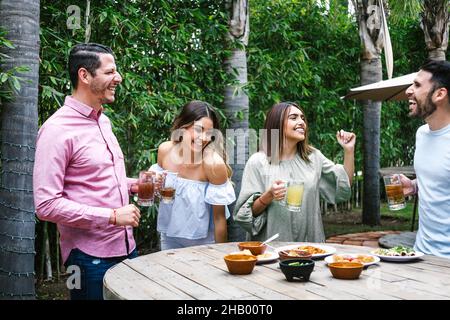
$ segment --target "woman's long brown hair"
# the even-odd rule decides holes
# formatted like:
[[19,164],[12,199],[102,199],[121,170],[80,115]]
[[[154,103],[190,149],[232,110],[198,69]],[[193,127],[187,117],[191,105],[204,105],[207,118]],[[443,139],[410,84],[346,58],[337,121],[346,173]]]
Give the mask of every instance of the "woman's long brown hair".
[[[278,163],[283,150],[285,147],[285,135],[284,128],[289,115],[289,110],[292,106],[297,108],[305,115],[305,119],[304,121],[306,125],[305,132],[305,140],[297,142],[297,149],[298,153],[303,160],[308,163],[310,162],[309,156],[313,150],[312,146],[308,143],[308,136],[309,128],[304,111],[299,105],[293,102],[280,102],[272,106],[267,115],[264,127],[265,130],[262,138],[262,142],[260,148],[267,156],[271,163]],[[272,140],[278,137],[277,142]],[[276,153],[272,155],[272,151]]]

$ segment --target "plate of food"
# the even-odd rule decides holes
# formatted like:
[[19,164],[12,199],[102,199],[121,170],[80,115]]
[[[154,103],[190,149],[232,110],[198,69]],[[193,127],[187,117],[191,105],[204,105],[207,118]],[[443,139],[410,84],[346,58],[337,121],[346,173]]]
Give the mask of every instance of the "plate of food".
[[335,262],[359,262],[366,266],[372,265],[377,263],[381,260],[380,259],[379,257],[371,254],[333,254],[335,255],[327,256],[324,261],[328,263],[327,264]]
[[[316,259],[328,256],[336,252],[336,249],[333,247],[321,244],[311,243],[297,243],[299,244],[295,244],[281,247],[277,248],[277,252],[279,253],[281,251],[287,252],[294,251],[292,252],[299,251],[304,251],[308,252],[313,255],[312,256],[313,259]],[[295,258],[295,256],[292,257]]]
[[[274,251],[267,251],[262,254],[256,256],[257,260],[257,264],[267,263],[278,259],[279,257],[278,253]],[[247,249],[240,251],[231,253],[231,254],[235,254],[254,255],[248,249]]]
[[384,249],[380,248],[372,251],[371,254],[378,256],[381,259],[386,261],[403,262],[415,260],[420,258],[425,255],[421,252],[415,251],[411,248],[403,246],[398,246],[388,249]]
[[257,264],[267,263],[278,259],[279,257],[278,253],[274,251],[266,251],[265,253],[258,255],[257,256]]

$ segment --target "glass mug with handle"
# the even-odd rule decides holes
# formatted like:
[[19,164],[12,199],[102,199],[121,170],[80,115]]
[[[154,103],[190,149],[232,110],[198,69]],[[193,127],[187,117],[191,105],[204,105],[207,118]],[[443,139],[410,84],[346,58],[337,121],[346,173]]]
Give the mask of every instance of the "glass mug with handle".
[[398,174],[389,175],[383,176],[388,204],[389,209],[394,211],[396,210],[400,210],[406,207],[406,203],[403,191],[403,187],[400,178]]
[[301,212],[301,207],[303,198],[304,188],[304,182],[301,180],[289,180],[285,183],[286,189],[286,194],[284,198],[280,202],[280,204],[286,207],[290,211],[297,212]]
[[137,197],[138,197],[137,201],[138,205],[146,207],[154,205],[155,185],[155,172],[149,171],[140,171],[138,181],[138,193]]
[[162,184],[159,193],[160,193],[161,201],[164,203],[169,204],[173,203],[175,197],[177,181],[178,173],[176,172],[164,171]]

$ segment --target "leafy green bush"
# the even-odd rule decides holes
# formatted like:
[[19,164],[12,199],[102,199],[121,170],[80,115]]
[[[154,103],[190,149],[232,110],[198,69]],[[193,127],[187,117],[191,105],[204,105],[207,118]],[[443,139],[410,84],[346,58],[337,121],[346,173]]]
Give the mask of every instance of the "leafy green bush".
[[[115,132],[123,148],[127,162],[128,174],[135,175],[141,168],[146,168],[156,160],[156,150],[159,144],[168,138],[169,128],[180,107],[189,100],[196,99],[205,100],[219,107],[223,100],[222,91],[226,78],[225,73],[222,69],[222,62],[227,52],[223,40],[227,27],[221,1],[137,1],[117,3],[108,1],[91,3],[91,24],[92,32],[90,40],[110,46],[116,55],[116,63],[123,78],[122,84],[118,89],[116,103],[106,108],[106,112],[112,121]],[[63,96],[70,92],[70,87],[66,63],[69,50],[75,43],[84,42],[84,28],[76,30],[68,30],[65,24],[67,18],[66,9],[71,1],[61,1],[56,4],[52,1],[42,1],[41,76],[40,114],[41,122],[48,118],[63,101]],[[85,8],[80,7],[82,14]]]

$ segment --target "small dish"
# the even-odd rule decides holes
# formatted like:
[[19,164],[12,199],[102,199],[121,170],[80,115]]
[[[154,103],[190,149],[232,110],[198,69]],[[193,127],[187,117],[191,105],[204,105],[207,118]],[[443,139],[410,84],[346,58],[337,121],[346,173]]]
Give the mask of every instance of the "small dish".
[[267,249],[267,245],[261,243],[263,242],[257,241],[250,241],[248,242],[242,242],[238,243],[239,250],[242,250],[240,251],[247,249],[255,256],[263,254],[266,250]]
[[327,264],[329,264],[335,262],[361,262],[364,266],[365,267],[376,264],[380,262],[380,258],[374,255],[370,254],[334,254],[336,255],[329,256],[324,259]]
[[286,260],[297,259],[308,260],[312,259],[312,254],[307,251],[301,250],[297,250],[293,249],[295,250],[284,250],[278,251],[278,254],[281,261]]
[[286,260],[280,261],[279,265],[281,270],[285,276],[287,281],[291,282],[294,281],[294,278],[297,278],[301,281],[309,281],[310,275],[314,268],[315,264],[313,260],[293,259],[289,259],[291,260]]
[[354,279],[358,279],[362,271],[364,266],[362,263],[356,262],[334,262],[328,264],[329,269],[332,274],[333,277],[339,279],[345,279],[349,280]]
[[226,264],[230,274],[242,275],[246,274],[250,274],[253,270],[256,264],[257,260],[256,256],[251,255],[237,254],[232,254],[224,256],[224,260]]

